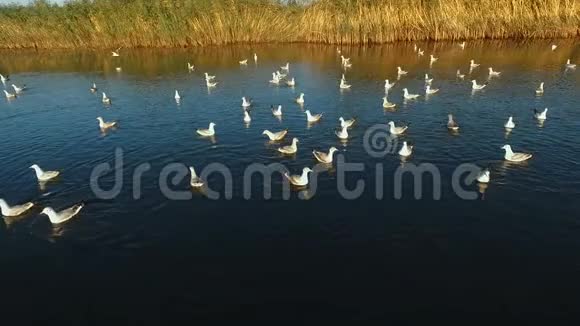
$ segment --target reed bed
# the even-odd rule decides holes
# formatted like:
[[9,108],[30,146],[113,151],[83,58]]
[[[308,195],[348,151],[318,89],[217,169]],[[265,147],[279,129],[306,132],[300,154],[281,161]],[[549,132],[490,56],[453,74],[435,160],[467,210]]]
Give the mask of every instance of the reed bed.
[[0,48],[105,48],[128,47],[188,47],[238,43],[299,42],[337,44],[368,44],[401,41],[487,39],[560,38],[578,37],[580,30],[580,8],[576,0],[326,0],[311,1],[240,0],[75,0],[58,7],[39,0],[29,6],[0,6]]

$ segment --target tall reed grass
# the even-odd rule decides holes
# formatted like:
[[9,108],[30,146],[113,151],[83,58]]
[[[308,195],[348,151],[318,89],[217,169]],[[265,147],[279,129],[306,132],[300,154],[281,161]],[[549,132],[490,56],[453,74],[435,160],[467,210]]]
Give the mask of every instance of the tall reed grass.
[[553,38],[576,37],[580,32],[580,7],[575,0],[318,0],[301,3],[290,0],[74,0],[62,6],[51,5],[44,1],[37,1],[31,6],[0,6],[0,48],[101,48],[132,47],[182,47],[244,43],[277,42],[305,42],[339,44],[366,44],[418,40],[502,39],[511,38]]

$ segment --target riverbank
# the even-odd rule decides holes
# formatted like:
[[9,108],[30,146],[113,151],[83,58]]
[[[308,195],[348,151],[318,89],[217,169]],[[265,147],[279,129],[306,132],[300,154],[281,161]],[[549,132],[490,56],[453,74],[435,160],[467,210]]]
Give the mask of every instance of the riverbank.
[[478,1],[460,0],[320,0],[305,4],[281,4],[273,0],[196,0],[156,1],[130,0],[123,3],[111,0],[96,0],[91,3],[84,1],[74,1],[63,6],[50,5],[41,2],[31,6],[0,6],[0,48],[35,48],[46,49],[69,48],[164,47],[186,47],[240,43],[299,42],[334,44],[368,44],[401,41],[530,38],[568,38],[580,35],[580,6],[573,0],[482,0]]

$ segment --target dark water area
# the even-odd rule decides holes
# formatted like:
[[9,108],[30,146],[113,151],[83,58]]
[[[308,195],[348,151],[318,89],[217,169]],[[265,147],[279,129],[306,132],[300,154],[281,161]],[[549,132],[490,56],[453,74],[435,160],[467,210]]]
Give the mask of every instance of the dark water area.
[[[94,324],[114,321],[132,324],[158,324],[186,319],[213,321],[251,321],[298,323],[386,321],[414,322],[436,318],[497,321],[526,320],[558,322],[573,317],[578,309],[580,264],[580,88],[578,71],[563,69],[567,59],[579,60],[575,39],[525,42],[470,42],[463,51],[454,43],[420,43],[426,55],[418,58],[411,44],[340,48],[354,66],[343,71],[336,47],[312,45],[275,45],[216,47],[182,50],[122,50],[119,58],[105,51],[2,52],[0,72],[16,84],[29,86],[19,98],[0,101],[0,197],[12,204],[33,201],[37,206],[24,216],[0,220],[0,272],[7,316],[25,320]],[[342,174],[337,162],[316,174],[316,186],[292,191],[284,198],[282,176],[275,173],[265,187],[260,177],[243,178],[251,164],[280,163],[293,174],[316,165],[312,149],[327,151],[333,145],[344,162],[362,164],[363,171]],[[231,199],[225,198],[229,186],[218,172],[207,176],[207,186],[220,195],[217,200],[189,187],[188,178],[161,177],[169,164],[195,167],[198,173],[213,163],[223,164],[231,174]],[[366,132],[389,121],[411,124],[407,134],[389,140],[390,151],[378,157],[369,154]],[[475,197],[465,200],[454,187],[454,174],[463,163],[491,169],[491,182],[485,186],[461,179],[463,189]],[[93,192],[90,173],[102,163],[115,164],[116,151],[122,153],[122,168],[103,174],[98,183],[104,190],[123,180],[118,194],[109,200]],[[40,212],[45,205],[61,209],[82,201],[87,204],[77,218],[55,227]],[[398,180],[397,170],[431,163],[440,181],[428,175],[420,179],[420,198],[415,200],[416,181],[409,174]],[[269,85],[272,72],[290,61],[289,77],[296,77],[296,87]],[[524,164],[505,163],[501,147],[506,144],[535,156]],[[29,166],[33,164],[62,173],[57,180],[40,186]],[[347,142],[341,142],[335,135],[339,117],[358,118]],[[296,156],[280,156],[275,148],[288,144],[293,136],[300,139]],[[263,129],[289,131],[285,141],[272,145],[262,133]],[[242,122],[241,96],[252,97],[251,124]],[[352,191],[361,179],[365,190],[355,199],[345,199],[341,187],[342,181]],[[210,140],[196,135],[195,130],[211,123],[216,122],[216,137]],[[387,94],[396,109],[381,108],[386,78],[397,83]],[[424,73],[429,73],[440,93],[424,97]],[[185,200],[172,200],[162,191],[165,178],[171,189],[188,195]],[[405,140],[415,145],[412,157],[403,159],[396,153]],[[119,128],[101,133],[96,120],[119,121]],[[470,58],[482,64],[463,80],[456,78],[456,69],[468,74]],[[447,132],[446,121],[451,112],[461,127],[458,133]],[[535,121],[531,110],[550,108],[545,123]],[[216,76],[219,85],[211,90],[205,86],[204,71]],[[320,123],[308,124],[304,112],[325,113]],[[402,88],[423,95],[416,101],[403,101]],[[472,93],[470,79],[489,83],[484,90]],[[513,115],[517,127],[508,134],[502,125]],[[270,105],[283,105],[281,120],[270,113]],[[342,72],[353,88],[349,90],[338,89]],[[139,183],[133,176],[142,164],[149,164]],[[302,107],[293,101],[303,91],[307,103]],[[101,90],[113,100],[109,107],[101,102]],[[487,66],[503,74],[488,80]],[[545,82],[545,94],[535,96],[538,83]],[[410,72],[397,81],[396,66]],[[178,105],[172,97],[176,89],[183,97]],[[94,81],[100,92],[93,94],[88,89]],[[189,73],[185,63],[192,62],[197,69]],[[431,52],[440,59],[429,67]],[[247,67],[237,63],[247,57]],[[268,188],[272,198],[263,199]]]

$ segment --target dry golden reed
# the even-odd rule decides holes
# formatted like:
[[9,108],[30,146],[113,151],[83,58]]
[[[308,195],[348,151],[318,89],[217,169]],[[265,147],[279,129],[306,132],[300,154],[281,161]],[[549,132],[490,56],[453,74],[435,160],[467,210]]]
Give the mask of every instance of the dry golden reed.
[[528,38],[563,38],[579,36],[580,9],[575,0],[324,0],[303,2],[266,0],[76,0],[61,6],[51,5],[41,0],[30,6],[0,6],[0,48],[89,48],[144,47],[182,47],[244,43],[281,42],[304,42],[338,44],[367,44],[399,41]]

